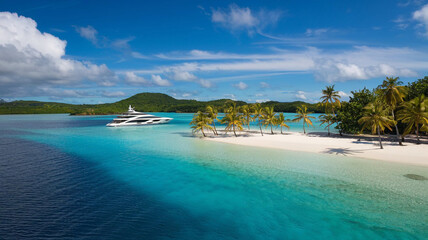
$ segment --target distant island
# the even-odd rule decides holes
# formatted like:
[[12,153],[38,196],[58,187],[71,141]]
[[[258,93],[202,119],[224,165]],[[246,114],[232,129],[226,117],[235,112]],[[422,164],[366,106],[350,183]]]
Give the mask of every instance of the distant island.
[[[127,110],[129,105],[132,105],[136,110],[144,112],[169,112],[192,113],[205,110],[207,106],[223,107],[228,102],[235,102],[237,106],[246,105],[247,103],[243,101],[236,101],[229,99],[223,99],[208,101],[204,101],[176,99],[166,94],[145,92],[137,94],[131,97],[113,103],[99,104],[72,104],[53,102],[30,101],[26,101],[0,102],[0,114],[44,114],[67,113],[73,115],[104,115],[121,113]],[[320,113],[325,110],[317,104],[306,103],[301,101],[286,102],[269,101],[262,103],[262,106],[273,106],[276,112],[295,112],[298,106],[302,104],[306,104],[309,111]]]

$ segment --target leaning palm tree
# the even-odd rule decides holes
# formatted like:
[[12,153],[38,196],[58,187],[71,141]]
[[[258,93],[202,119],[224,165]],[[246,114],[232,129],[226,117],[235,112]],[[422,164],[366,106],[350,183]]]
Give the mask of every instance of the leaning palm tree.
[[417,137],[418,145],[420,142],[419,138],[421,127],[424,131],[428,124],[428,100],[423,94],[419,97],[413,99],[413,100],[404,103],[402,108],[397,114],[397,118],[403,122],[408,124],[403,134],[408,134],[414,130],[415,130]]
[[325,129],[326,127],[328,130],[328,136],[330,136],[330,127],[333,123],[334,125],[334,116],[332,114],[328,113],[326,114],[320,115],[319,118],[321,122],[320,126],[324,125],[325,123],[326,125]]
[[235,103],[233,103],[230,107],[225,110],[225,115],[222,119],[221,122],[222,124],[226,124],[226,129],[225,127],[226,133],[231,130],[234,132],[235,137],[237,137],[236,130],[242,131],[243,130],[242,123],[242,115],[240,114],[239,113]]
[[334,112],[335,105],[338,106],[340,106],[340,98],[339,91],[335,91],[334,86],[335,85],[330,85],[332,86],[326,86],[326,89],[322,90],[322,92],[323,96],[320,99],[322,100],[321,103],[326,106],[326,114],[328,111],[328,107],[330,104],[333,115],[335,115],[335,110]]
[[300,122],[300,120],[303,120],[303,126],[304,134],[306,134],[305,125],[309,126],[313,126],[313,124],[311,120],[309,119],[315,119],[315,117],[308,115],[312,113],[311,112],[307,112],[307,106],[303,104],[301,106],[297,107],[297,115],[295,115],[296,118],[292,120],[295,122]]
[[280,125],[281,130],[281,134],[283,134],[283,127],[286,127],[287,129],[291,128],[286,124],[287,120],[286,121],[285,117],[283,113],[279,113],[278,117],[276,119],[276,123],[279,127]]
[[206,109],[207,116],[212,120],[214,130],[214,134],[217,135],[218,135],[218,133],[216,129],[215,121],[219,121],[218,116],[218,111],[215,107],[209,106],[207,106]]
[[205,138],[206,136],[204,129],[213,129],[211,125],[210,125],[212,120],[204,113],[200,111],[198,111],[198,112],[194,114],[192,121],[190,123],[192,130],[193,128],[192,132],[193,134],[199,132],[200,130]]
[[252,114],[253,114],[251,106],[247,105],[245,105],[240,108],[240,112],[242,113],[243,120],[243,124],[247,125],[248,129],[249,131],[250,129],[250,122],[254,120],[253,119]]
[[361,133],[365,129],[370,129],[372,134],[378,134],[380,148],[383,149],[382,141],[380,133],[383,132],[385,128],[392,130],[391,127],[395,122],[389,115],[389,109],[385,108],[385,106],[380,102],[376,102],[374,103],[369,103],[364,109],[363,117],[359,118],[358,123],[362,126]]
[[[407,93],[407,87],[403,86],[398,86],[402,84],[402,81],[398,81],[399,77],[386,77],[386,80],[383,81],[382,85],[380,85],[377,92],[378,92],[379,96],[385,104],[386,104],[390,107],[392,115],[393,120],[395,120],[395,115],[394,111],[398,105],[402,102]],[[395,128],[399,145],[403,145],[402,142],[397,124],[396,122],[395,124]]]
[[262,117],[262,121],[263,125],[267,128],[269,125],[271,128],[271,134],[275,134],[273,132],[273,125],[277,124],[276,123],[276,119],[274,109],[274,107],[265,107],[263,113]]
[[258,124],[260,128],[261,135],[263,136],[262,125],[263,108],[261,107],[260,103],[257,103],[253,105],[253,110],[254,110],[253,114],[254,112],[253,119],[256,120],[256,119],[258,120]]

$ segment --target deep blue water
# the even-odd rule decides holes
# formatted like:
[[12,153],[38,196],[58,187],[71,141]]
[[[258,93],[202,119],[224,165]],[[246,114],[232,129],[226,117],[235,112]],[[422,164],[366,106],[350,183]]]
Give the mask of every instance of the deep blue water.
[[[0,239],[428,239],[428,181],[418,181],[406,178],[405,174],[412,173],[428,177],[428,168],[330,155],[322,155],[229,145],[205,141],[191,137],[188,124],[191,118],[190,114],[158,113],[175,119],[170,124],[144,127],[110,128],[103,127],[113,116],[84,117],[61,115],[18,115],[0,116]],[[291,130],[300,131],[300,125],[293,125]]]

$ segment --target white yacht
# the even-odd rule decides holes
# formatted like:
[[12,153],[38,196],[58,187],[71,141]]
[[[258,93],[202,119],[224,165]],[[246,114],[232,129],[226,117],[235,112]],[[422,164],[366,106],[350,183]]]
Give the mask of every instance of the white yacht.
[[130,104],[128,111],[119,116],[105,126],[111,127],[130,126],[151,125],[158,124],[167,123],[173,119],[171,118],[163,117],[159,117],[140,112],[135,111]]

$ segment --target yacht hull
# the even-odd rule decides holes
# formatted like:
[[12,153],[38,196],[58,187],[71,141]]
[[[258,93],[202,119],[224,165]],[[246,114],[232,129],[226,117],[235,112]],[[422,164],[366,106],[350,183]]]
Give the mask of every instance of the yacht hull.
[[146,122],[131,122],[113,123],[113,122],[106,125],[108,127],[118,127],[135,126],[140,126],[153,125],[164,124],[169,123],[170,120],[172,120],[172,118],[159,118],[161,119],[150,120]]

